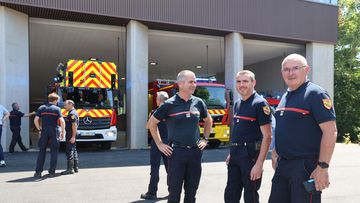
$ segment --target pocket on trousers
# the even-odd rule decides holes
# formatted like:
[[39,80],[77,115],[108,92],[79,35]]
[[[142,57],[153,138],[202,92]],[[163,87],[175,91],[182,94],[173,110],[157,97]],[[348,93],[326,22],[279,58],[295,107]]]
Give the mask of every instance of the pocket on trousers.
[[303,162],[303,168],[306,173],[310,176],[312,172],[313,172],[317,165],[317,160],[315,159],[304,159]]

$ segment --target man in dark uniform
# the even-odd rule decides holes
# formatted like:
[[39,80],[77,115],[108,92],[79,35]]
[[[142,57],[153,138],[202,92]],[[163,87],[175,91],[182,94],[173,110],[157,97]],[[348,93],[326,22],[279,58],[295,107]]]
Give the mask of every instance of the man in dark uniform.
[[20,107],[18,103],[14,102],[12,105],[13,110],[10,113],[9,119],[10,121],[10,129],[12,132],[12,138],[9,149],[9,152],[12,153],[14,152],[14,148],[17,143],[18,143],[22,151],[27,151],[28,149],[23,145],[21,135],[20,133],[21,129],[21,118],[24,117],[29,117],[36,114],[33,112],[26,114],[20,111]]
[[[276,110],[275,116],[276,120],[276,126],[275,133],[276,139],[275,146],[272,157],[276,165],[275,173],[272,182],[271,194],[269,200],[270,203],[290,203],[321,202],[321,191],[329,186],[329,178],[328,169],[336,141],[337,131],[336,127],[335,114],[331,99],[325,90],[319,86],[308,81],[307,76],[310,70],[306,60],[303,56],[296,54],[292,54],[283,59],[281,72],[284,80],[288,87],[288,91],[283,96]],[[317,190],[311,193],[306,191],[303,182],[313,178]]]
[[[48,104],[43,105],[38,108],[34,121],[35,126],[39,130],[40,134],[39,143],[38,143],[40,151],[39,152],[34,177],[40,178],[43,170],[43,166],[45,161],[46,149],[49,141],[50,143],[50,148],[51,156],[50,167],[48,171],[49,173],[49,177],[54,177],[57,163],[59,144],[59,139],[58,134],[60,134],[60,139],[63,139],[65,131],[65,123],[61,113],[61,109],[58,107],[56,105],[59,99],[59,97],[56,93],[52,93],[48,95]],[[58,133],[58,120],[60,121],[61,129],[60,133]],[[40,123],[40,117],[41,119],[41,126]]]
[[77,112],[75,108],[74,107],[74,101],[70,100],[66,100],[64,103],[64,107],[68,113],[68,114],[65,119],[66,143],[67,168],[68,169],[60,173],[63,175],[73,174],[75,172],[73,171],[78,172],[78,155],[76,147],[76,142],[77,128],[79,124],[79,117]]
[[[157,194],[159,178],[159,172],[161,157],[162,159],[165,167],[166,173],[168,170],[168,157],[164,154],[158,149],[154,140],[151,141],[150,161],[151,167],[150,178],[150,182],[148,188],[148,192],[144,193],[146,194],[141,194],[141,198],[144,199],[155,199],[157,198]],[[168,143],[168,136],[166,124],[165,120],[161,120],[157,125],[159,131],[162,142],[166,144]],[[159,91],[161,92],[157,92],[156,102],[158,107],[160,107],[168,98],[169,97],[167,93],[163,91]],[[150,114],[150,118],[152,115],[155,111],[154,111]],[[149,129],[149,126],[147,125],[147,129]]]
[[[169,192],[168,203],[179,202],[183,184],[185,189],[184,203],[196,202],[196,192],[198,188],[201,175],[201,166],[202,150],[206,147],[211,128],[212,122],[211,116],[208,113],[206,105],[201,99],[192,95],[196,88],[196,78],[194,73],[188,70],[184,70],[179,73],[177,77],[177,83],[180,91],[174,96],[169,99],[161,106],[157,110],[149,120],[148,125],[154,140],[160,151],[169,157],[168,174]],[[169,145],[163,143],[157,129],[157,124],[165,118],[168,131]],[[205,140],[200,139],[199,122],[204,119],[204,136]]]
[[236,76],[236,88],[242,99],[235,103],[234,110],[233,124],[231,136],[231,144],[230,153],[228,156],[226,161],[228,165],[228,178],[226,187],[224,197],[226,203],[235,203],[240,201],[242,190],[244,190],[244,199],[245,203],[252,203],[259,202],[259,195],[257,191],[260,187],[263,168],[263,164],[267,154],[271,140],[271,111],[269,106],[265,99],[255,92],[254,88],[256,84],[255,76],[253,72],[246,70],[242,70]]

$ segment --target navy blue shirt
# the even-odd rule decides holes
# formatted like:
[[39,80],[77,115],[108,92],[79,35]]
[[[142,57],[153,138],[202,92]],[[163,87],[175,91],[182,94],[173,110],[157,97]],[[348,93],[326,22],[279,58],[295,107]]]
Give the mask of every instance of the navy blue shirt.
[[57,122],[60,117],[62,117],[61,110],[58,106],[51,104],[46,104],[41,106],[40,106],[36,112],[36,116],[40,117],[41,119],[42,128],[48,128],[46,127],[53,128],[57,128]]
[[16,110],[14,110],[10,112],[9,121],[10,119],[10,127],[20,127],[21,125],[21,119],[25,114],[23,112]]
[[[166,124],[166,120],[164,119],[162,120],[160,120],[160,121],[157,125],[161,139],[163,140],[161,141],[167,142],[168,137],[168,133]],[[156,110],[153,110],[150,114],[150,118],[152,114],[153,115]]]
[[316,158],[319,156],[320,148],[320,144],[322,136],[322,132],[319,126],[323,122],[335,120],[335,112],[330,98],[327,92],[319,86],[308,81],[307,81],[295,90],[286,92],[283,96],[276,110],[275,116],[276,120],[275,136],[276,136],[275,148],[279,156],[287,158]]
[[231,143],[238,143],[251,142],[258,141],[262,139],[262,134],[260,126],[265,125],[271,123],[271,113],[269,105],[264,98],[257,94],[258,93],[253,93],[246,101],[240,100],[235,103],[234,109],[233,126],[231,136]]
[[69,135],[72,136],[72,134],[70,132],[72,132],[72,124],[75,123],[76,123],[77,127],[79,124],[79,117],[77,111],[74,109],[73,109],[69,111],[68,114],[64,120],[65,120],[65,129],[68,135],[68,131],[69,133]]
[[197,142],[200,138],[199,121],[208,116],[208,113],[206,105],[203,100],[192,95],[188,101],[184,100],[177,94],[170,98],[154,112],[154,117],[161,121],[165,118],[168,132],[168,136],[169,142],[180,145],[195,146]]

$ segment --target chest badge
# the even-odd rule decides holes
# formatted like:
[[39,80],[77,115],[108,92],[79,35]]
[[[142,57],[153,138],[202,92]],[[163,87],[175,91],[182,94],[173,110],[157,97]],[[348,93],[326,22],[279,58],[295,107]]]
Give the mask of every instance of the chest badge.
[[191,116],[189,111],[187,114],[186,112],[186,118],[190,118]]

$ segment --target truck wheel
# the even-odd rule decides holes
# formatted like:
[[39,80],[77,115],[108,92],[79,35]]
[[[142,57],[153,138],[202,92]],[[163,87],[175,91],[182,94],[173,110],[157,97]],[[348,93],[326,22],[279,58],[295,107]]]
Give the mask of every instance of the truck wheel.
[[220,146],[221,142],[218,140],[210,140],[209,143],[209,148],[218,148]]
[[110,142],[105,142],[101,143],[101,149],[106,150],[110,150],[111,148],[112,143]]

